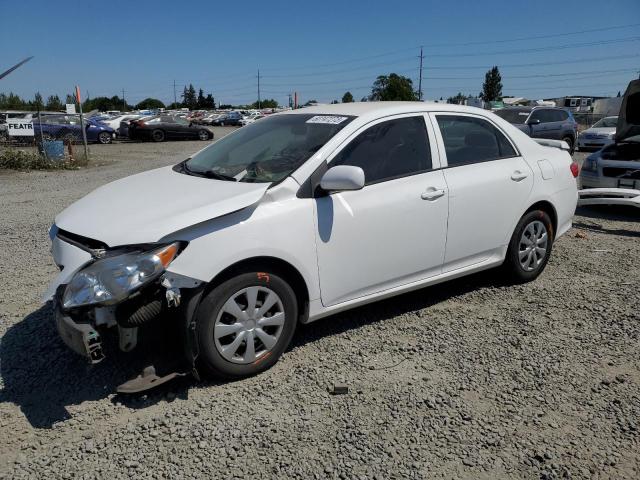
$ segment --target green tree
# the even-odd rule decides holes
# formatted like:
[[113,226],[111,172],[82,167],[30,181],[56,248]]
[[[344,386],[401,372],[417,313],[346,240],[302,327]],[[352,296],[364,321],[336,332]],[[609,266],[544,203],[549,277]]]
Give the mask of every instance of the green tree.
[[61,101],[58,95],[52,95],[47,98],[46,107],[45,105],[46,110],[55,111],[59,111],[64,109],[64,106]]
[[152,98],[146,98],[138,103],[135,107],[135,109],[145,110],[148,109],[156,109],[165,108],[165,104],[158,99]]
[[347,91],[343,96],[342,99],[342,103],[349,103],[354,102],[354,98],[351,92]]
[[330,103],[333,104],[338,104],[339,103],[337,99],[336,101],[335,99]]
[[500,100],[502,97],[502,89],[501,76],[498,67],[495,66],[486,72],[481,94],[480,93],[480,98],[486,102]]
[[264,108],[277,108],[278,106],[278,102],[274,99],[263,99],[262,101],[261,99],[259,106],[257,101],[250,105],[249,104],[249,108],[253,109]]
[[103,112],[110,110],[117,110],[122,111],[131,110],[133,107],[123,101],[123,99],[117,96],[111,97],[94,97],[85,101],[82,106],[84,112],[89,112],[95,110]]
[[209,93],[204,100],[204,104],[203,108],[208,109],[215,109],[215,100],[211,93]]
[[464,104],[464,102],[467,98],[467,96],[463,95],[460,91],[458,94],[453,97],[448,97],[447,102],[449,104]]
[[[77,102],[75,95],[69,94],[67,94],[65,103],[70,104],[76,104]],[[89,100],[88,98],[87,100]]]
[[197,109],[197,98],[195,89],[193,85],[189,83],[189,87],[185,86],[183,90],[182,98],[183,100],[183,106],[189,108],[190,110]]
[[378,76],[372,87],[372,91],[369,99],[373,101],[414,101],[418,99],[417,93],[413,89],[412,80],[406,77],[392,73],[389,76],[383,75]]
[[23,110],[27,107],[27,103],[23,99],[17,95],[10,92],[8,95],[4,94],[0,94],[0,108],[4,109],[13,110]]
[[197,108],[200,109],[204,109],[205,107],[205,98],[203,90],[201,88],[198,90],[197,101],[196,99]]
[[310,106],[314,105],[318,103],[317,100],[313,99],[312,99],[308,101],[302,106]]
[[34,98],[33,104],[36,110],[41,110],[44,108],[44,104],[42,96],[39,91],[35,93]]

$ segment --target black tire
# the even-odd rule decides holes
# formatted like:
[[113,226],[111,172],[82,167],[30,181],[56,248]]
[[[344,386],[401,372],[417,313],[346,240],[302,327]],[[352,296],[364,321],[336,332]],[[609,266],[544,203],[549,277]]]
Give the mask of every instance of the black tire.
[[63,140],[65,144],[68,143],[79,143],[80,140],[77,135],[71,132],[68,132],[61,134],[61,140]]
[[209,130],[203,129],[202,129],[198,131],[198,139],[205,141],[210,139],[210,134]]
[[112,135],[107,132],[101,132],[98,136],[98,142],[101,144],[110,144],[112,141]]
[[[298,315],[298,307],[295,293],[286,281],[273,272],[256,272],[241,273],[222,283],[206,295],[199,306],[196,315],[199,349],[198,364],[204,375],[213,377],[233,379],[251,376],[266,370],[275,364],[288,346],[295,331]],[[224,358],[218,350],[214,340],[214,327],[219,313],[226,302],[237,292],[252,286],[265,287],[276,293],[282,302],[285,318],[282,330],[275,345],[268,351],[254,362],[245,364],[234,363]]]
[[575,143],[572,137],[568,136],[565,137],[561,140],[564,141],[569,145],[570,149],[570,154],[573,154],[575,151]]
[[[518,223],[511,238],[503,267],[510,279],[515,283],[525,283],[535,280],[542,272],[546,266],[552,250],[554,235],[553,225],[548,214],[541,210],[532,210],[524,215]],[[527,270],[522,264],[520,259],[521,247],[527,245],[521,241],[526,230],[535,222],[539,222],[543,224],[546,231],[547,242],[545,248],[546,250],[539,264],[529,267],[533,270]]]
[[161,142],[165,141],[165,133],[163,130],[157,129],[152,131],[151,135],[151,139],[155,142]]

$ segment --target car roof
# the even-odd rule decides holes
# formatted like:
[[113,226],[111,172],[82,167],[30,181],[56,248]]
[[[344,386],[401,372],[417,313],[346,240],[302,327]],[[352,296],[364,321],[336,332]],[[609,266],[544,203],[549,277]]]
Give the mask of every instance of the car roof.
[[337,104],[317,105],[278,113],[286,115],[295,114],[341,115],[361,117],[378,117],[397,114],[417,112],[448,112],[477,113],[481,112],[486,115],[486,110],[462,105],[430,102],[411,102],[389,101],[377,101],[375,102],[356,102]]

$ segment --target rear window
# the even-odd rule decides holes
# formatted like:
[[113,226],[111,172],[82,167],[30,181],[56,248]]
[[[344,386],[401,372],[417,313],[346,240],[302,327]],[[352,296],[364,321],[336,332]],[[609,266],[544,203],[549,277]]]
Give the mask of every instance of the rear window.
[[530,113],[530,112],[526,110],[512,109],[502,109],[495,112],[495,114],[502,118],[508,122],[514,124],[524,124]]

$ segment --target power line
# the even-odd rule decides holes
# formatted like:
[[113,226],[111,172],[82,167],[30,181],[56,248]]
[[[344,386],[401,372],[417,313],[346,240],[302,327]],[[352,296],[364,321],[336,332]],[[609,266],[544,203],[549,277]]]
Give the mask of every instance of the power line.
[[456,54],[448,53],[430,54],[429,57],[469,57],[499,55],[506,55],[522,53],[530,53],[561,50],[586,47],[591,46],[607,45],[617,43],[631,42],[640,40],[640,36],[639,36],[638,36],[613,39],[579,43],[541,47],[529,48],[525,49],[507,50],[488,52],[460,53]]
[[535,40],[567,36],[605,31],[616,30],[640,26],[639,22],[634,24],[631,24],[615,26],[604,27],[571,32],[566,32],[554,34],[543,35],[506,39],[482,41],[478,41],[461,43],[431,44],[426,46],[431,47],[467,46],[505,43],[531,40]]

